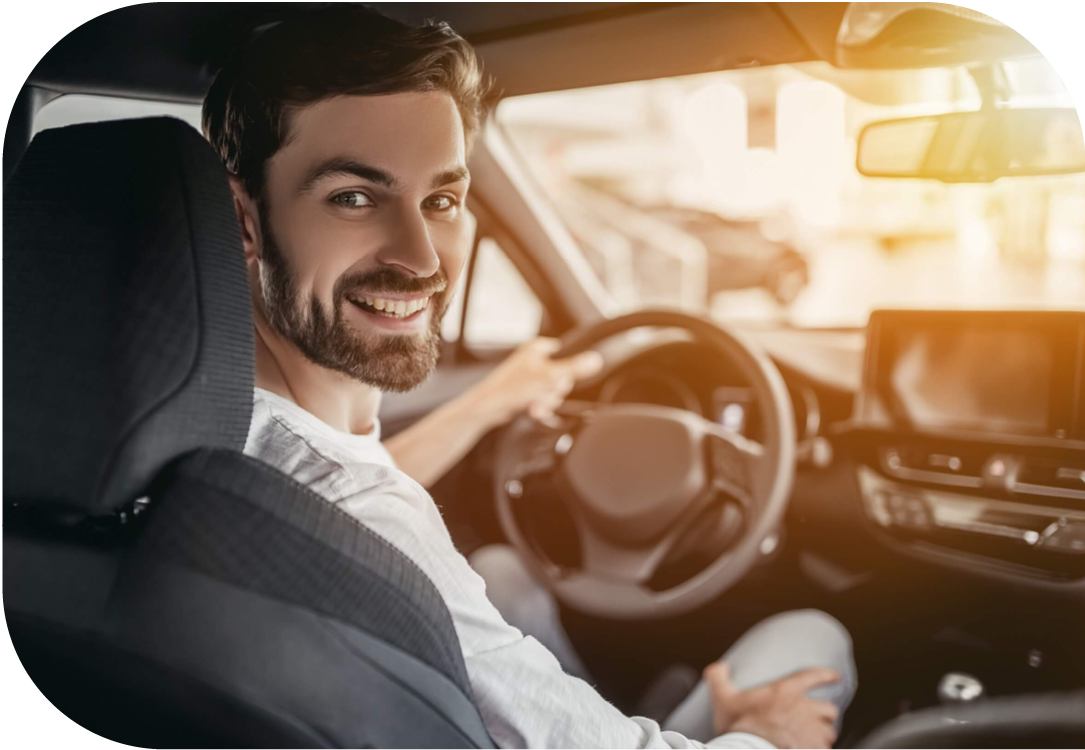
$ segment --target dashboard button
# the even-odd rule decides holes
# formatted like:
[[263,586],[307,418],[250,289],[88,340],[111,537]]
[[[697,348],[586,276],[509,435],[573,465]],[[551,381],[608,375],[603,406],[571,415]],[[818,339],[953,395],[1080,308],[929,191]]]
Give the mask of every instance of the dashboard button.
[[954,472],[960,471],[962,464],[960,457],[952,455],[938,454],[930,454],[928,457],[928,463],[931,467],[948,469]]
[[919,497],[893,493],[888,496],[888,510],[893,524],[916,530],[925,530],[930,528],[931,524],[930,513],[923,499]]
[[879,525],[889,527],[893,522],[887,507],[888,499],[887,492],[877,491],[868,497],[867,506],[868,512],[871,516]]
[[1085,522],[1071,522],[1063,518],[1053,523],[1043,532],[1039,546],[1046,550],[1070,554],[1085,554]]

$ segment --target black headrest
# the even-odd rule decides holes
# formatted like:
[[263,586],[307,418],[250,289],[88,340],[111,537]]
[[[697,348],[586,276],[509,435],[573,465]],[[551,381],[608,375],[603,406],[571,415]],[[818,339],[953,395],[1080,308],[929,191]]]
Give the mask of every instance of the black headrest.
[[209,145],[190,126],[169,117],[81,125],[45,131],[35,137],[3,192],[4,501],[46,504],[96,515],[107,514],[142,496],[159,470],[174,458],[201,446],[243,449],[251,417],[254,353],[249,289],[238,227],[223,166]]

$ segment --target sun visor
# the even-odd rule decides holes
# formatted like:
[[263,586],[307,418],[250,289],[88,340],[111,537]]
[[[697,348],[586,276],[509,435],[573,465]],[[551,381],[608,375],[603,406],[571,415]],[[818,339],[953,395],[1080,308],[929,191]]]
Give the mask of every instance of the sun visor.
[[996,19],[979,12],[953,5],[927,2],[901,3],[856,2],[849,4],[841,23],[836,42],[836,62],[838,66],[854,68],[918,68],[966,64],[1038,54],[1037,50],[1021,35]]

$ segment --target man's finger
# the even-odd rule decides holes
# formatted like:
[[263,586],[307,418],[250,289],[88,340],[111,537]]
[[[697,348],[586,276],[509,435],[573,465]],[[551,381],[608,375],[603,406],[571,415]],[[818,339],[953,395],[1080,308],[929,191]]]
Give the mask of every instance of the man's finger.
[[595,350],[591,350],[554,362],[578,380],[586,378],[596,374],[604,367],[604,358]]
[[528,410],[528,414],[535,420],[544,422],[554,415],[553,408],[550,404],[539,401],[536,401],[529,405]]
[[783,679],[787,688],[803,693],[818,686],[836,683],[842,678],[836,670],[828,668],[810,668],[795,673]]
[[832,748],[833,745],[837,738],[837,734],[835,730],[832,726],[828,726],[823,736],[824,738],[824,747],[828,748]]
[[527,346],[543,354],[550,355],[560,350],[561,344],[560,339],[549,337],[539,337],[527,343]]
[[713,695],[720,697],[728,696],[739,691],[731,681],[729,666],[723,662],[714,662],[704,669],[703,677],[709,686]]
[[816,715],[829,721],[830,723],[835,722],[839,715],[839,710],[837,706],[829,701],[819,700],[810,701],[813,710]]
[[568,387],[563,390],[560,386],[557,390],[538,399],[549,408],[555,409],[561,406],[572,387],[571,382]]
[[549,389],[544,397],[557,397],[563,400],[574,387],[576,382],[574,378],[567,374],[560,374],[549,382]]

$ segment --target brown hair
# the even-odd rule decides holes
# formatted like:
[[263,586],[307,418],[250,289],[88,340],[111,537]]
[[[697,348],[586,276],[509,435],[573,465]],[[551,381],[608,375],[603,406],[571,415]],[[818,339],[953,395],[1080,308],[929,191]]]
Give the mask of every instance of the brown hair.
[[205,98],[202,115],[204,133],[219,154],[227,169],[241,178],[248,193],[256,199],[262,196],[265,163],[290,139],[291,114],[301,108],[338,95],[375,95],[406,92],[444,91],[452,96],[460,113],[469,145],[481,125],[488,88],[472,46],[444,23],[427,22],[414,28],[360,5],[336,4],[297,15],[257,33],[236,49],[218,73]]

